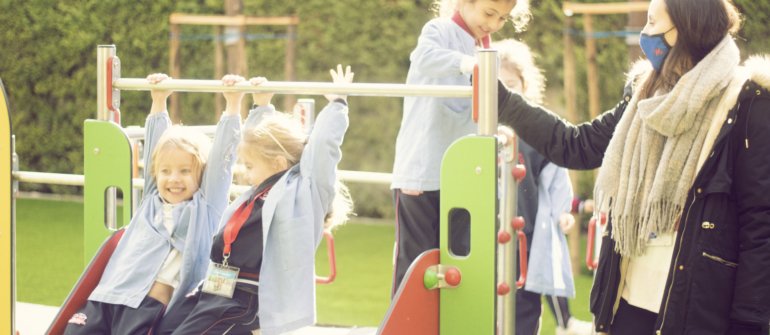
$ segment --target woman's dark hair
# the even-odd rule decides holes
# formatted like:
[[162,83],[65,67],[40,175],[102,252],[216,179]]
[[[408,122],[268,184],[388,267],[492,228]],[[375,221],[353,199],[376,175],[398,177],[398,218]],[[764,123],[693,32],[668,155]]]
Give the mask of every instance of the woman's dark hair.
[[670,91],[679,79],[690,70],[717,46],[727,34],[735,35],[740,28],[741,17],[731,0],[664,0],[670,17],[677,30],[678,35],[676,43],[672,48],[659,73],[653,72],[644,84],[641,97],[648,97],[652,95],[658,90]]

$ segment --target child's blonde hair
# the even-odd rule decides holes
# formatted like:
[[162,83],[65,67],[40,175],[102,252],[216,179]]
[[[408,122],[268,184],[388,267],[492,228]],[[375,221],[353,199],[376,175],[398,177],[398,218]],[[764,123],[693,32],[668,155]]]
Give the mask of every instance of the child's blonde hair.
[[[301,123],[290,115],[281,112],[277,112],[264,118],[257,126],[243,131],[243,135],[238,148],[239,155],[243,156],[248,155],[255,158],[260,158],[265,160],[277,157],[284,157],[290,167],[299,163],[304,148],[307,141],[307,137]],[[347,221],[352,211],[352,202],[347,187],[338,180],[335,186],[335,196],[332,204],[325,218],[324,226],[328,229],[341,224]]]
[[153,178],[157,178],[159,160],[161,155],[167,150],[180,150],[192,154],[194,163],[193,174],[197,176],[198,185],[200,185],[202,177],[211,147],[211,141],[206,135],[199,131],[186,127],[178,125],[174,125],[165,131],[159,139],[152,153],[152,165],[150,168],[150,174]]
[[243,135],[238,150],[241,155],[249,155],[256,158],[269,159],[276,157],[285,157],[289,167],[299,163],[307,138],[301,125],[288,115],[284,113],[277,112],[263,118],[263,119],[257,126],[243,130]]
[[[531,14],[529,10],[529,0],[486,0],[489,1],[498,1],[515,2],[515,5],[511,11],[510,15],[511,17],[511,21],[516,31],[524,31],[531,18]],[[435,13],[437,17],[452,17],[458,9],[459,4],[463,1],[467,1],[472,3],[479,0],[434,0],[431,6],[431,10]]]
[[350,195],[348,187],[338,179],[335,184],[335,196],[330,208],[325,217],[324,228],[330,230],[348,221],[350,216],[354,215],[353,210],[353,203],[352,198]]
[[522,85],[522,90],[521,94],[530,101],[538,104],[542,104],[545,87],[545,78],[541,69],[536,66],[534,62],[534,56],[529,47],[525,44],[519,41],[512,39],[497,41],[492,43],[491,48],[498,50],[501,67],[510,66],[517,70],[521,77]]

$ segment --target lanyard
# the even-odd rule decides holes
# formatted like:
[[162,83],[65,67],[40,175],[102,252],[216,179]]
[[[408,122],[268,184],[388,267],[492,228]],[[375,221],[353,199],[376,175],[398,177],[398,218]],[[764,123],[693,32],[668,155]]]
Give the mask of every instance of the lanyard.
[[264,197],[271,188],[272,187],[266,187],[266,188],[257,194],[256,194],[254,198],[240,206],[228,221],[224,229],[223,236],[224,243],[223,254],[223,265],[227,266],[227,261],[230,255],[232,243],[236,240],[240,230],[247,220],[251,213],[257,199]]

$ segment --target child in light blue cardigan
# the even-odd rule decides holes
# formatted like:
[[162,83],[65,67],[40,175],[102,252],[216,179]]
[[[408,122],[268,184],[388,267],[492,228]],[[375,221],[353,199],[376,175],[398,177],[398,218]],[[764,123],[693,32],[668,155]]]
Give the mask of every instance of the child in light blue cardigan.
[[[237,92],[225,93],[227,108],[218,124],[213,143],[204,135],[183,127],[172,126],[166,108],[166,101],[171,92],[163,90],[152,90],[152,107],[146,122],[144,169],[145,191],[140,205],[106,266],[98,285],[90,295],[86,306],[70,318],[65,334],[129,334],[148,333],[162,316],[167,306],[172,307],[200,282],[205,276],[212,236],[227,204],[240,128],[240,104],[243,94]],[[153,74],[146,78],[154,85],[169,77],[164,74]],[[231,85],[244,79],[236,76],[224,76],[223,83]]]

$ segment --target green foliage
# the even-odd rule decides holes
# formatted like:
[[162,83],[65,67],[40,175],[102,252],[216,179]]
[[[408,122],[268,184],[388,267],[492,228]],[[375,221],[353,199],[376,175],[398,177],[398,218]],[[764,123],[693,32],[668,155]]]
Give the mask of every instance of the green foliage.
[[770,52],[770,38],[768,38],[768,29],[767,22],[770,22],[770,6],[766,1],[743,0],[734,0],[735,5],[744,16],[744,24],[738,35],[738,43],[742,50],[744,56],[761,53],[766,54]]
[[[49,1],[37,1],[13,6],[9,5],[0,10],[0,51],[0,74],[9,92],[13,110],[12,119],[20,161],[20,169],[46,172],[83,173],[82,130],[83,120],[95,117],[96,81],[96,45],[101,44],[114,44],[122,46],[121,56],[124,77],[144,77],[153,67],[155,71],[161,70],[157,65],[167,51],[166,32],[162,26],[157,25],[157,17],[171,10],[170,3],[165,6],[152,1],[135,2],[143,11],[128,10],[115,11],[116,1],[80,1],[76,3]],[[130,125],[144,118],[135,112],[146,110],[150,104],[144,97],[125,92],[122,107],[125,122]]]
[[[67,173],[83,173],[82,126],[84,118],[95,118],[96,82],[96,45],[115,44],[121,61],[123,77],[141,78],[152,72],[168,72],[169,34],[168,16],[173,12],[220,15],[224,12],[223,0],[160,0],[150,1],[84,0],[73,2],[36,0],[22,2],[0,1],[0,75],[7,88],[14,111],[12,118],[22,170]],[[432,0],[312,0],[298,1],[272,0],[244,0],[244,14],[254,16],[276,16],[297,15],[301,21],[295,36],[297,45],[295,81],[329,81],[328,69],[339,63],[352,65],[358,82],[402,83],[410,63],[408,58],[423,24],[433,15],[428,11]],[[352,125],[343,148],[342,169],[387,172],[392,169],[395,138],[401,120],[402,98],[352,97],[350,101]],[[533,18],[526,32],[516,33],[508,26],[493,38],[517,37],[526,41],[539,56],[537,62],[545,71],[550,92],[549,107],[558,112],[563,112],[563,43],[564,19],[561,0],[530,0]],[[601,110],[610,109],[618,100],[629,63],[627,46],[621,37],[597,39]],[[182,30],[180,57],[183,78],[214,79],[214,49],[209,26],[184,26]],[[247,42],[248,76],[262,75],[274,80],[284,80],[285,39],[258,38]],[[766,25],[770,4],[761,1],[735,0],[746,17],[740,43],[745,53],[767,52],[770,42]],[[366,216],[391,216],[392,212],[390,193],[385,185],[351,185],[359,214]],[[179,93],[181,119],[184,124],[211,124],[216,114],[213,94]],[[124,125],[142,125],[150,103],[148,93],[123,91],[121,110]],[[587,120],[585,37],[575,34],[579,120]],[[595,31],[615,31],[625,29],[627,15],[596,16],[594,23]],[[247,33],[259,37],[287,34],[285,27],[251,27]],[[71,192],[71,188],[27,185],[23,188]],[[573,18],[573,30],[583,30],[583,18],[578,15]],[[590,194],[591,180],[587,180],[579,192]],[[319,108],[326,102],[322,97],[315,97]]]

